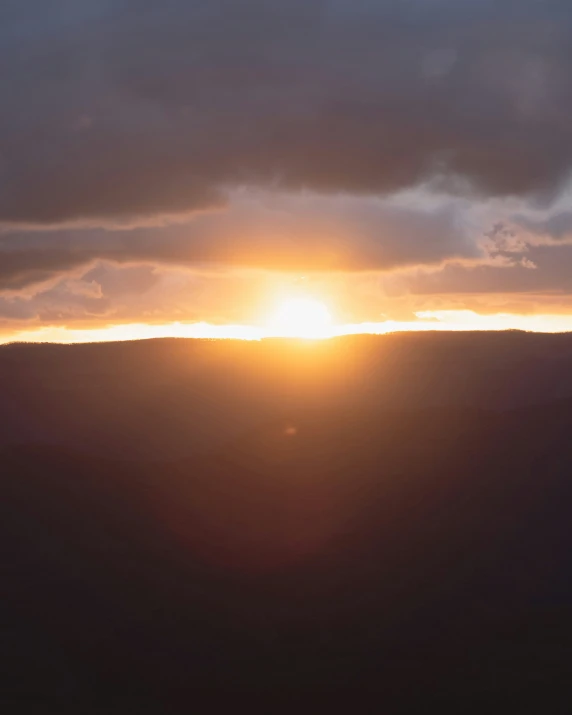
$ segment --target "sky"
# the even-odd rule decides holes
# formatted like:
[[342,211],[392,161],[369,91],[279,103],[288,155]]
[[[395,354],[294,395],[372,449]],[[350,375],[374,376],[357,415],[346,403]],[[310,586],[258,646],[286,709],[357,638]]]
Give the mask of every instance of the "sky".
[[294,300],[327,309],[329,332],[384,332],[395,329],[487,329],[572,330],[572,4],[563,0],[254,0],[3,0],[0,11],[0,342],[25,339],[72,341],[165,335],[259,337],[277,332],[277,318]]

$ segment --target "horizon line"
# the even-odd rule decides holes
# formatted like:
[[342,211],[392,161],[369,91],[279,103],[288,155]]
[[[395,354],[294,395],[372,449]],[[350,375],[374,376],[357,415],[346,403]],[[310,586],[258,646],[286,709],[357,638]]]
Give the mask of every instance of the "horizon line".
[[512,314],[480,315],[471,311],[428,311],[415,314],[420,319],[412,321],[392,321],[345,324],[312,331],[304,330],[281,331],[250,325],[217,325],[205,322],[185,323],[180,321],[163,324],[132,323],[112,325],[101,328],[75,328],[47,326],[25,331],[16,331],[0,337],[0,345],[23,344],[85,344],[127,342],[140,340],[176,338],[204,340],[233,340],[256,342],[275,339],[317,341],[360,335],[383,335],[410,332],[418,333],[435,332],[516,332],[546,334],[564,334],[572,332],[572,315],[542,315],[520,316]]

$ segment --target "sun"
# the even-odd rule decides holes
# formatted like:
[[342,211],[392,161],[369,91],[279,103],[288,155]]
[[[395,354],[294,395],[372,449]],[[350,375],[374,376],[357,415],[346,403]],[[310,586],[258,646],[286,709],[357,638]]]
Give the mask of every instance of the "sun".
[[328,337],[329,331],[332,325],[332,317],[326,305],[318,300],[307,298],[291,298],[284,301],[269,321],[269,327],[273,335],[283,337],[319,338]]

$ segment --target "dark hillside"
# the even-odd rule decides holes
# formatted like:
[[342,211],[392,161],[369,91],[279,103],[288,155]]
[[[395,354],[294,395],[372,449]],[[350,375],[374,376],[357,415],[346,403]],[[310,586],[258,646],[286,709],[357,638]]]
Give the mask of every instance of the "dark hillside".
[[[215,449],[207,446],[184,459],[166,452],[159,458],[117,459],[76,448],[18,444],[2,450],[1,512],[2,544],[6,552],[5,602],[7,606],[7,691],[10,702],[86,712],[179,710],[191,697],[226,697],[231,705],[238,694],[255,693],[307,703],[309,694],[376,693],[390,712],[463,702],[463,711],[479,712],[491,703],[523,706],[534,696],[556,703],[546,712],[561,712],[556,695],[568,692],[572,647],[572,535],[569,524],[572,499],[572,399],[498,410],[475,406],[428,405],[397,409],[371,403],[331,403],[295,404],[279,415],[280,402],[266,419],[245,420]],[[37,365],[37,384],[65,385],[58,349],[45,348],[48,362]],[[149,349],[144,368],[165,359],[164,344],[125,346],[126,351]],[[20,401],[22,425],[36,416]],[[133,401],[120,408],[136,412],[137,393],[126,390]],[[121,373],[118,362],[101,359],[111,372]],[[114,351],[118,346],[92,346],[89,350]],[[174,343],[174,349],[192,351],[192,346]],[[88,416],[104,423],[107,412]],[[161,403],[168,423],[170,403]],[[141,426],[156,417],[145,414]]]
[[337,414],[352,410],[413,409],[437,406],[463,406],[502,409],[541,403],[572,397],[572,335],[545,335],[511,332],[503,333],[398,334],[383,336],[356,336],[321,342],[269,340],[258,343],[223,341],[165,340],[69,346],[49,345],[13,345],[0,348],[0,445],[41,443],[85,450],[99,456],[163,459],[184,457],[218,447],[250,430],[307,410]]

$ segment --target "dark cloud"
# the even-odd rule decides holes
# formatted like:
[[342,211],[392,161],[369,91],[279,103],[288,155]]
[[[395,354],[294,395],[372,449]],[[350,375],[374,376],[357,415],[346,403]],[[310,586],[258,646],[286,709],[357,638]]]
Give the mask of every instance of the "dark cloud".
[[307,188],[320,192],[378,193],[396,191],[436,173],[444,186],[459,188],[459,175],[477,189],[488,194],[549,193],[567,176],[572,162],[571,83],[572,12],[568,0],[336,0],[73,0],[5,0],[0,7],[0,222],[24,224],[143,222],[220,205],[222,188],[240,184],[273,185],[289,189]]
[[565,309],[569,312],[569,297],[572,293],[572,245],[563,244],[556,246],[543,245],[529,246],[525,256],[519,257],[509,265],[478,265],[470,267],[452,263],[437,270],[418,269],[409,274],[394,277],[390,275],[383,279],[389,291],[393,290],[399,293],[409,293],[415,295],[447,295],[468,296],[472,294],[493,295],[493,294],[544,295],[559,299]]
[[556,241],[570,240],[572,237],[572,211],[568,210],[558,211],[547,217],[540,219],[522,215],[518,215],[513,219],[515,224],[519,227],[524,229],[534,236]]
[[190,265],[204,263],[288,271],[342,271],[387,270],[421,263],[430,265],[453,259],[477,260],[483,255],[478,243],[478,230],[470,218],[470,206],[462,200],[444,200],[429,206],[416,205],[414,200],[384,200],[368,197],[301,195],[270,195],[266,192],[241,192],[231,200],[227,210],[200,216],[189,222],[167,227],[112,231],[100,229],[41,232],[36,231],[20,232],[0,236],[0,291],[17,291],[101,259],[122,263],[142,262]]

